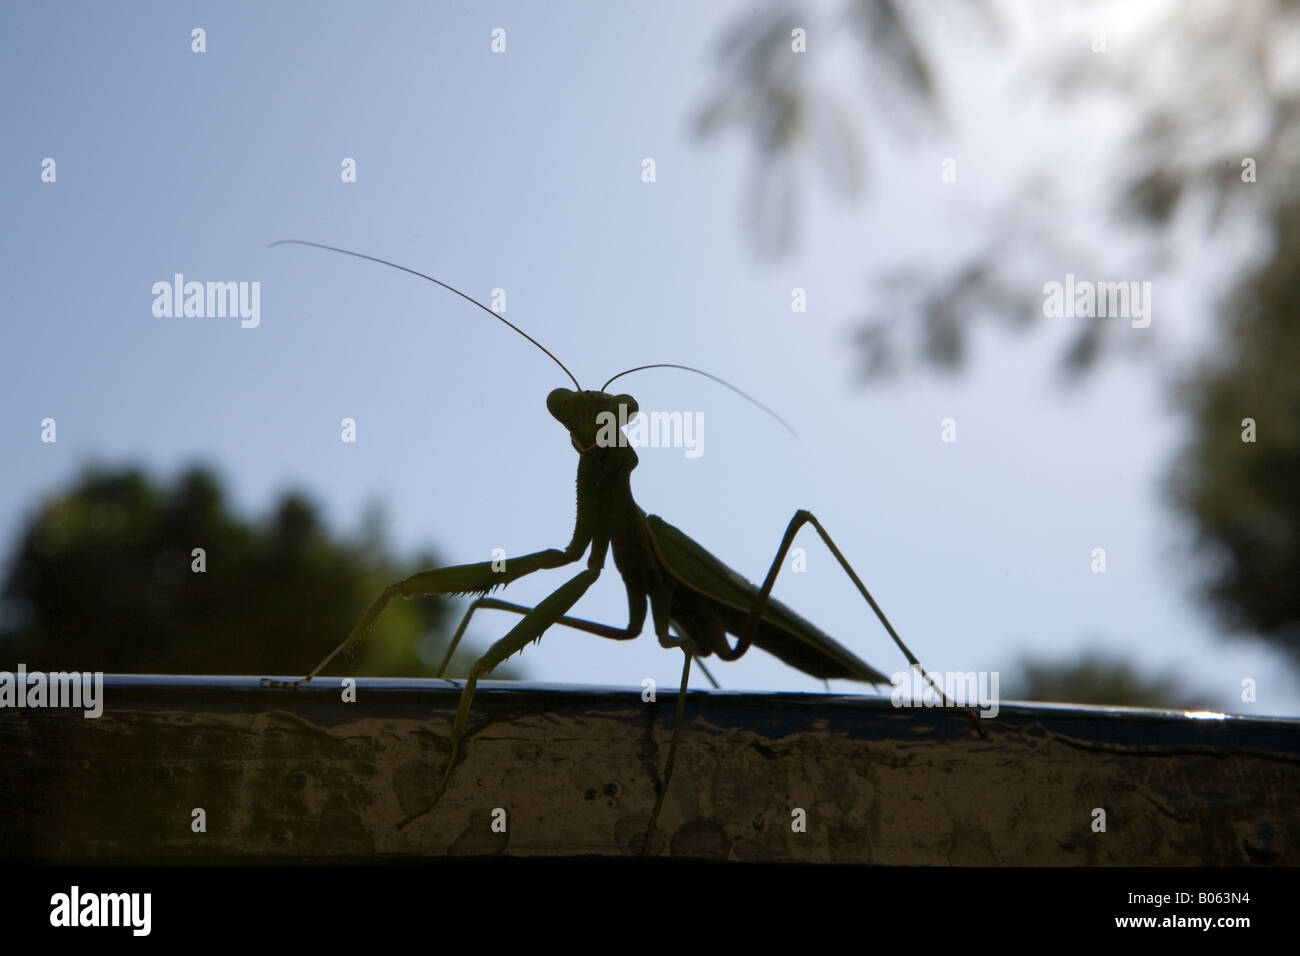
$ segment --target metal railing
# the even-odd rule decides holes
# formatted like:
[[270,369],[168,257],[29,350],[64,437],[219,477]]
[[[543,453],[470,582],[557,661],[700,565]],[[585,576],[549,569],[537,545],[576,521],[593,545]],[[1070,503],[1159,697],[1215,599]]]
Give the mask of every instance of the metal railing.
[[[494,855],[561,858],[634,855],[655,802],[670,738],[676,690],[644,702],[640,690],[485,681],[474,699],[465,746],[441,801],[404,828],[398,822],[426,808],[446,765],[458,681],[356,679],[355,701],[346,700],[338,678],[323,678],[296,691],[261,688],[253,677],[108,676],[101,717],[55,708],[0,708],[0,859],[54,864],[352,862]],[[910,864],[1151,865],[1297,864],[1300,860],[1300,720],[1213,716],[1134,709],[1005,704],[980,735],[965,714],[948,708],[897,708],[885,697],[690,691],[675,769],[652,849],[656,855],[699,859]]]

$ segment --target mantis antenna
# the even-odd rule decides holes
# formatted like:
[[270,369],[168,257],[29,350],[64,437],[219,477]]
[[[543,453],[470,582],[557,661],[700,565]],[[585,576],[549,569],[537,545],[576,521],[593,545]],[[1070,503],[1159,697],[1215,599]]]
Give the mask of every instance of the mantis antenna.
[[[438,279],[413,269],[378,257],[308,240],[286,239],[269,243],[267,248],[289,244],[303,245],[334,252],[382,264],[427,280],[457,295],[481,309],[513,330],[526,339],[554,361],[573,382],[577,391],[583,391],[576,378],[569,370],[549,349],[498,313],[465,293]],[[636,367],[619,373],[608,380],[601,389],[602,393],[614,379],[633,372],[654,368],[676,368],[704,376],[726,387],[763,411],[776,420],[792,434],[797,437],[797,432],[787,421],[770,408],[722,378],[693,367],[671,363],[656,363]]]
[[638,371],[655,368],[672,368],[684,370],[706,377],[720,384],[734,392],[769,415],[776,420],[790,432],[792,436],[797,437],[797,432],[787,421],[770,408],[730,383],[719,377],[699,369],[683,365],[671,363],[657,363],[636,367],[619,373],[611,378],[602,386],[601,391],[605,391],[611,382],[620,377]]
[[411,274],[430,281],[470,302],[508,326],[537,347],[555,362],[573,382],[578,391],[582,390],[576,378],[558,358],[536,340],[499,314],[473,298],[448,284],[428,275],[384,259],[312,241],[292,239],[271,242],[266,248],[287,244],[297,244],[332,251],[385,265]]

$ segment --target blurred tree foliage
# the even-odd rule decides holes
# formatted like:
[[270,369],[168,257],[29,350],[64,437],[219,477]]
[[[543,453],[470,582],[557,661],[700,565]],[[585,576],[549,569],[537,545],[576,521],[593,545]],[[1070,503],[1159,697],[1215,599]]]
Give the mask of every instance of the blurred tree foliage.
[[1181,400],[1193,418],[1193,435],[1171,473],[1171,491],[1181,510],[1191,518],[1208,565],[1207,598],[1228,627],[1265,636],[1300,665],[1300,203],[1283,209],[1277,216],[1278,241],[1275,255],[1239,284],[1227,313],[1227,340],[1225,350],[1207,359],[1183,384]]
[[1049,702],[1073,703],[1197,710],[1213,709],[1206,695],[1184,686],[1176,676],[1144,676],[1127,662],[1098,653],[1092,653],[1078,659],[1055,661],[1039,657],[1026,657],[1000,690],[1002,698]]
[[[1174,368],[1178,403],[1192,417],[1193,438],[1171,475],[1172,498],[1191,521],[1209,565],[1205,594],[1226,623],[1276,644],[1300,664],[1300,259],[1296,184],[1300,178],[1300,1],[1189,0],[1146,11],[1125,7],[1124,33],[1098,51],[1096,30],[1107,23],[1107,5],[1019,5],[1018,18],[1035,39],[1017,84],[1006,91],[1008,109],[1026,99],[1025,87],[1048,93],[1059,111],[1082,106],[1083,97],[1123,103],[1127,113],[1113,161],[1086,196],[1106,202],[1107,236],[1136,240],[1139,248],[1070,248],[1073,220],[1091,211],[1070,205],[1071,183],[1047,156],[1010,195],[976,204],[978,241],[967,255],[900,264],[875,278],[876,292],[854,332],[865,380],[897,372],[910,353],[924,366],[950,372],[962,368],[976,325],[989,320],[1018,331],[1043,327],[1041,283],[1066,271],[1106,276],[1169,275],[1197,231],[1207,237],[1231,223],[1274,227],[1275,243],[1238,278],[1219,313],[1214,359],[1190,373]],[[992,76],[1010,25],[1006,5],[990,0],[913,5],[897,0],[773,0],[757,10],[748,7],[719,38],[718,81],[693,120],[701,140],[739,132],[753,144],[755,165],[745,231],[763,256],[787,253],[798,237],[799,192],[819,158],[835,195],[849,199],[866,176],[864,134],[849,118],[872,115],[878,128],[944,126],[945,91]],[[1146,347],[1153,337],[1128,335],[1126,322],[1081,322],[1059,358],[1063,380],[1076,382],[1110,353]],[[827,66],[843,51],[867,80],[854,90]],[[958,36],[968,57],[942,56],[943,42]],[[1242,418],[1257,420],[1257,443],[1242,443]],[[806,31],[807,55],[792,55],[792,30]]]
[[[373,526],[356,545],[336,540],[324,528],[313,506],[299,494],[285,493],[263,523],[246,523],[229,512],[216,474],[196,466],[183,474],[169,490],[154,485],[140,470],[87,470],[73,489],[43,500],[17,539],[2,591],[4,618],[0,622],[0,656],[9,670],[20,660],[31,669],[150,673],[303,675],[341,642],[365,609],[391,582],[436,563],[430,555],[401,565],[384,551],[381,533]],[[439,598],[392,602],[351,663],[338,657],[326,673],[377,676],[433,676],[450,636],[449,601]],[[465,674],[473,654],[463,643],[447,674]],[[192,571],[194,548],[205,550],[206,571]]]
[[[1132,35],[1112,37],[1104,56],[1094,50],[1094,31],[1108,22],[1106,4],[1018,5],[1019,27],[1032,32],[1034,52],[1005,91],[1007,110],[1024,103],[1027,87],[1049,94],[1063,112],[1090,96],[1125,103],[1129,117],[1111,166],[1098,174],[1112,227],[1138,233],[1147,251],[1137,262],[1129,250],[1080,246],[1064,222],[1091,214],[1099,190],[1089,190],[1085,209],[1071,199],[1072,184],[1051,156],[1024,171],[1025,182],[1005,197],[970,196],[951,213],[979,233],[967,254],[899,264],[872,278],[877,287],[855,331],[864,378],[873,379],[898,371],[910,350],[925,366],[948,372],[961,368],[977,324],[991,320],[1017,332],[1042,327],[1042,277],[1060,277],[1063,263],[1082,275],[1153,275],[1180,253],[1190,224],[1214,230],[1240,214],[1265,218],[1287,200],[1300,170],[1300,79],[1294,52],[1300,40],[1300,1],[1266,0],[1243,5],[1226,0],[1188,0],[1131,23]],[[867,179],[870,136],[890,131],[910,135],[947,129],[950,91],[964,84],[989,82],[1006,58],[1005,42],[1013,30],[1006,3],[941,0],[923,5],[891,0],[774,0],[742,11],[717,39],[717,80],[691,121],[701,141],[739,134],[752,145],[754,167],[743,209],[744,233],[762,256],[789,253],[798,239],[807,181],[820,176],[838,199],[853,198]],[[1110,351],[1147,348],[1151,336],[1123,336],[1121,322],[1082,322],[1060,357],[1063,377],[1077,380]],[[833,65],[848,60],[862,77],[858,85],[847,84]],[[1258,171],[1257,182],[1243,183],[1240,163],[1249,156]],[[794,30],[805,31],[806,55],[792,52]],[[968,56],[946,56],[948,43],[959,43]]]

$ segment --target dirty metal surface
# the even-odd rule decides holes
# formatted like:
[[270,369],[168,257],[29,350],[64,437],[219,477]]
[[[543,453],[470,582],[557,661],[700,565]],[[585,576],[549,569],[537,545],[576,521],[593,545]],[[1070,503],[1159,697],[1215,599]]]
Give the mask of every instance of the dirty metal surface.
[[[179,863],[350,863],[494,856],[571,858],[633,855],[649,819],[668,750],[676,692],[662,693],[651,704],[635,689],[483,682],[474,700],[466,743],[442,801],[403,829],[397,822],[426,808],[446,763],[458,686],[448,681],[358,679],[355,702],[345,702],[336,677],[292,691],[264,688],[248,677],[108,676],[101,718],[55,709],[0,709],[0,860],[74,864]],[[886,697],[691,691],[674,773],[652,853],[676,858],[878,864],[1235,865],[1300,863],[1300,721],[1280,718],[1192,717],[1181,712],[1005,704],[981,737],[962,713],[938,708],[895,708]],[[206,831],[194,832],[195,809],[203,809]],[[1105,813],[1105,832],[1095,831],[1098,807]]]

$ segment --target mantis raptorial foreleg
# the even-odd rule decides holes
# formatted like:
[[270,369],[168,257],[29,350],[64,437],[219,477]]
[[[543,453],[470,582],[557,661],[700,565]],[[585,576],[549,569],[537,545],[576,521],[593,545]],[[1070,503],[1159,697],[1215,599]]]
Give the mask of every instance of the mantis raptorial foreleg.
[[456,762],[478,680],[484,674],[489,672],[510,656],[524,649],[530,642],[539,638],[549,627],[558,622],[567,610],[578,601],[600,574],[599,567],[589,567],[568,581],[526,614],[520,622],[505,636],[493,644],[483,656],[472,665],[461,694],[451,735],[451,750],[443,776],[430,804],[424,809],[406,818],[397,825],[402,828],[425,814],[438,802],[445,790]]
[[422,571],[391,585],[374,601],[341,644],[337,647],[305,677],[294,681],[261,680],[263,686],[294,687],[313,680],[340,652],[352,652],[374,625],[391,599],[398,596],[406,598],[443,594],[484,592],[536,571],[560,567],[577,559],[581,553],[571,554],[572,548],[568,551],[550,549],[507,560],[502,571],[502,562],[486,562]]
[[[566,616],[559,618],[555,623],[587,633],[615,640],[629,640],[638,637],[644,621],[644,599],[640,603],[640,620],[637,620],[637,604],[634,599],[629,601],[632,608],[632,620],[627,627],[623,628]],[[436,675],[440,679],[448,666],[454,652],[464,634],[470,619],[477,610],[499,610],[524,615],[530,613],[534,608],[483,596],[471,603],[455,633]],[[720,685],[698,657],[693,661],[716,690]]]
[[[452,747],[444,774],[431,802],[426,808],[398,823],[399,830],[429,812],[445,791],[457,758],[478,679],[538,638],[552,625],[561,624],[589,633],[620,640],[633,638],[639,634],[645,615],[644,601],[632,601],[632,620],[626,629],[565,616],[563,612],[579,600],[599,574],[599,569],[589,568],[572,579],[533,608],[489,598],[481,598],[472,603],[464,617],[453,641],[453,648],[463,634],[470,617],[479,608],[503,610],[524,615],[523,620],[503,638],[498,641],[472,666],[461,695],[451,735]],[[684,711],[685,698],[693,656],[690,651],[684,649],[685,661],[664,775],[645,838],[644,847],[648,849],[672,774]],[[701,667],[708,679],[717,686],[708,670]]]
[[[811,523],[874,612],[891,637],[909,661],[923,675],[947,707],[955,706],[945,694],[942,688],[925,669],[899,636],[852,567],[815,516],[810,512],[801,509],[795,513],[786,530],[780,546],[753,607],[750,612],[735,647],[728,656],[718,653],[724,659],[733,659],[742,655],[750,645],[764,606],[769,598],[777,576],[797,532],[806,523]],[[977,716],[971,715],[977,729],[982,736],[988,737]]]
[[[639,635],[643,627],[646,614],[645,596],[629,589],[629,624],[623,628],[566,616],[560,618],[554,622],[580,631],[615,640],[631,640]],[[489,597],[482,597],[471,603],[455,633],[436,675],[442,677],[459,643],[474,612],[480,609],[493,609],[525,614],[535,609]]]

